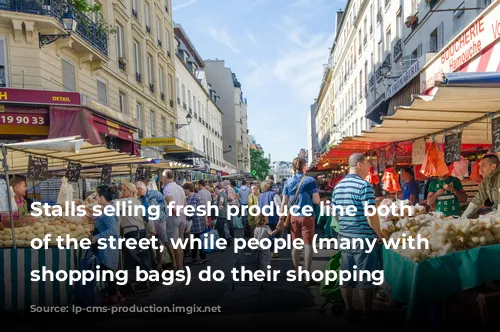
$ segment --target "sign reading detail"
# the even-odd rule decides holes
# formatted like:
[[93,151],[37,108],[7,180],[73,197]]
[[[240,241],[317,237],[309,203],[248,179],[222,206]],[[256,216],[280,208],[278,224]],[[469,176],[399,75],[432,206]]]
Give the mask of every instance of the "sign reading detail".
[[500,118],[496,118],[492,120],[492,151],[495,152],[500,152]]
[[0,88],[0,102],[29,104],[46,104],[69,105],[80,105],[81,101],[80,94],[73,92],[52,91],[40,90],[12,89],[11,88]]
[[32,180],[37,181],[43,179],[48,179],[48,158],[40,157],[35,157],[30,155],[29,157],[27,177],[28,180]]
[[102,168],[101,179],[100,183],[103,184],[111,184],[111,180],[112,166],[110,165],[104,165]]
[[462,135],[461,133],[457,133],[455,134],[449,134],[445,136],[445,161],[447,164],[453,162],[460,161],[461,157],[461,147]]
[[172,151],[172,149],[177,150],[179,150],[179,148],[186,150],[193,151],[193,146],[177,138],[171,137],[165,137],[161,138],[146,138],[141,140],[141,145],[144,146],[164,146],[168,148],[168,151]]
[[416,62],[409,67],[407,71],[406,71],[395,81],[393,85],[392,85],[388,88],[387,97],[388,98],[392,97],[395,94],[400,90],[408,83],[419,74],[422,67],[423,59],[421,56]]
[[465,30],[447,45],[429,63],[420,75],[421,86],[422,92],[434,87],[436,81],[441,78],[442,73],[448,73],[456,71],[460,69],[462,65],[466,64],[488,46],[500,38],[500,2],[497,2],[487,13],[482,15],[468,26]]
[[77,163],[69,162],[65,175],[66,179],[67,177],[68,182],[78,182],[80,175],[81,168],[81,164]]

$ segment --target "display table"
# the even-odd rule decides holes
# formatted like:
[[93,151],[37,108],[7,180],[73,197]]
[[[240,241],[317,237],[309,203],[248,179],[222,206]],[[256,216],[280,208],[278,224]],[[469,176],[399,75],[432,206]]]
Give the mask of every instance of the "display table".
[[[42,282],[31,282],[31,270],[42,270],[43,266],[55,272],[62,270],[68,271],[78,269],[78,264],[82,251],[81,249],[60,249],[54,247],[47,250],[36,250],[29,248],[0,248],[0,311],[12,311],[29,310],[31,305],[48,306],[57,306],[68,305],[71,299],[73,285],[69,285],[69,282],[50,281]],[[98,283],[99,287],[103,288],[104,283]]]
[[442,299],[453,294],[482,285],[488,280],[500,280],[500,245],[493,245],[449,254],[444,256],[433,258],[417,263],[391,250],[383,248],[383,265],[385,280],[391,287],[391,299],[399,302],[407,303],[406,320],[411,321],[433,301]]

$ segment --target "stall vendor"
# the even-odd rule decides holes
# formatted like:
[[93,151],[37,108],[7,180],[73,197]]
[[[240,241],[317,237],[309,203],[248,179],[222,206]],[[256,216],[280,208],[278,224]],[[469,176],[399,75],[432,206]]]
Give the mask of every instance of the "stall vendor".
[[[17,225],[21,220],[27,222],[31,221],[30,218],[22,218],[31,211],[29,203],[25,198],[27,191],[27,187],[26,180],[21,177],[16,177],[10,181],[9,185],[13,187],[15,202],[17,206],[18,210],[13,213],[13,219]],[[1,218],[3,227],[10,227],[10,220],[9,213],[2,213]]]
[[460,206],[460,201],[465,202],[468,196],[463,187],[460,180],[458,178],[448,175],[438,177],[429,184],[427,203],[430,206],[435,205],[435,211],[443,213],[446,217],[451,216],[459,216],[461,211]]
[[497,155],[493,154],[488,154],[482,158],[479,164],[479,172],[483,179],[479,187],[477,195],[472,200],[463,214],[462,217],[467,218],[474,214],[479,208],[483,206],[488,198],[493,204],[493,208],[497,208],[500,203],[500,166],[499,168],[500,161]]

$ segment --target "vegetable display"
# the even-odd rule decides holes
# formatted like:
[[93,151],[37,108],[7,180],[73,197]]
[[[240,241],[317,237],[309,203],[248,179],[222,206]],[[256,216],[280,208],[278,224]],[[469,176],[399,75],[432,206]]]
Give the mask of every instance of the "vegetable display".
[[[425,207],[417,205],[409,208],[410,212],[398,213],[398,208],[393,209],[397,212],[381,218],[381,228],[383,235],[395,241],[392,243],[399,243],[395,251],[404,256],[417,262],[430,258],[441,256],[454,252],[500,243],[500,212],[493,212],[475,219],[456,219],[452,217],[446,217],[441,213],[436,212],[426,213]],[[419,249],[408,248],[407,244],[410,237],[416,240],[420,237],[428,240],[429,246],[427,250],[423,244]],[[410,202],[397,201],[395,206],[408,205]],[[393,202],[385,199],[381,204],[390,206]],[[419,241],[413,241],[414,246]]]

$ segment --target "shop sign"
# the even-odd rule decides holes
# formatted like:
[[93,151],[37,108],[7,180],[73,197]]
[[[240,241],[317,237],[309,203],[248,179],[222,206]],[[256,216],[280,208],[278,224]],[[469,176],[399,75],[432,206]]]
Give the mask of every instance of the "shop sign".
[[32,90],[22,89],[4,88],[0,88],[0,102],[8,103],[27,104],[37,104],[60,105],[80,105],[81,103],[80,94],[75,92],[50,91],[44,90]]
[[105,116],[111,119],[114,119],[130,126],[134,128],[138,128],[138,123],[137,119],[131,117],[109,107],[85,95],[82,95],[82,106],[85,106],[95,111],[100,114]]
[[177,138],[173,137],[159,137],[157,138],[146,138],[141,140],[141,145],[144,146],[164,146],[168,148],[168,151],[172,151],[173,148],[175,150],[179,148],[185,150],[193,151],[193,146]]
[[9,113],[5,113],[1,112],[0,115],[0,125],[15,125],[38,126],[49,126],[49,121],[48,114],[31,114]]
[[420,57],[416,62],[409,67],[407,71],[406,71],[388,88],[387,97],[388,98],[392,97],[394,95],[405,86],[414,78],[419,74],[423,64],[423,57]]
[[422,92],[434,87],[436,80],[440,80],[443,73],[449,73],[459,70],[461,66],[472,60],[475,56],[479,54],[489,45],[493,43],[500,38],[500,1],[497,2],[468,26],[454,39],[439,52],[426,66],[420,76],[421,86]]

